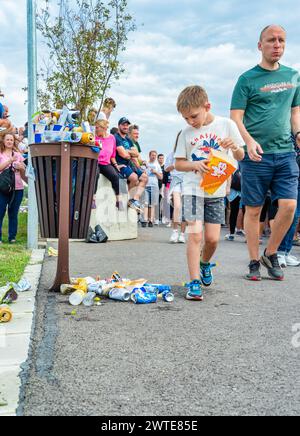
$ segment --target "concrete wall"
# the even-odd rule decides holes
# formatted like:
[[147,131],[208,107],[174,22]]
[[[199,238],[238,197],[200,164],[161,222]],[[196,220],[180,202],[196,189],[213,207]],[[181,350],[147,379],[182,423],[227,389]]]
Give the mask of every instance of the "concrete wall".
[[122,195],[122,199],[125,211],[123,212],[119,212],[116,207],[116,197],[111,185],[110,181],[106,179],[103,175],[100,175],[98,185],[96,197],[96,202],[97,208],[92,211],[90,224],[93,229],[99,223],[108,236],[110,241],[115,241],[137,239],[138,233],[137,214],[134,210],[127,208],[128,198],[129,200],[128,193]]

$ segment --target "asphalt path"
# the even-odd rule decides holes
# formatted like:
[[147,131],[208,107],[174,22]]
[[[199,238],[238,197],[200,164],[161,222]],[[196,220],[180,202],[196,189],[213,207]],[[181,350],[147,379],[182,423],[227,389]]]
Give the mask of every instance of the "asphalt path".
[[65,296],[47,292],[55,276],[56,259],[46,257],[36,303],[36,312],[29,358],[23,370],[19,414],[27,416],[94,415],[190,416],[215,415],[300,415],[300,342],[294,330],[300,322],[300,268],[288,268],[284,283],[269,280],[264,272],[265,279],[259,283],[249,283],[243,279],[248,263],[246,245],[242,240],[235,242],[222,241],[216,256],[215,283],[205,294],[204,303],[185,301],[182,283],[188,279],[184,245],[169,245],[170,230],[164,228],[142,229],[138,240],[95,245],[71,243],[71,275],[76,277],[93,276],[109,277],[115,269],[123,276],[134,278],[146,278],[149,282],[173,285],[176,298],[174,303],[170,304],[161,301],[157,304],[138,306],[131,303],[104,301],[102,306],[89,308],[79,307],[75,316],[70,315],[72,308]]

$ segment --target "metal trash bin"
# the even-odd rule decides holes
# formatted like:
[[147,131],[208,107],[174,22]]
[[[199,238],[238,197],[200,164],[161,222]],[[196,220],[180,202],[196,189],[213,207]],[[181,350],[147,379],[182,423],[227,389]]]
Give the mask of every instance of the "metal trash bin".
[[54,239],[59,237],[59,211],[64,205],[60,204],[61,182],[61,175],[64,170],[61,166],[61,156],[66,150],[66,144],[68,145],[70,154],[69,164],[70,168],[69,217],[69,233],[68,237],[72,239],[85,239],[87,235],[90,221],[92,202],[94,192],[97,166],[98,155],[87,146],[67,143],[43,143],[30,145],[30,151],[32,159],[32,164],[35,170],[36,182],[35,181],[41,238]]

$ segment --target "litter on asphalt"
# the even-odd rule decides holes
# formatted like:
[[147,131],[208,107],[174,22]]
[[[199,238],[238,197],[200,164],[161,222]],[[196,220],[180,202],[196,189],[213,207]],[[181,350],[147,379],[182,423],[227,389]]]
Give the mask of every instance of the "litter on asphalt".
[[73,306],[79,306],[82,304],[88,308],[94,305],[102,305],[100,297],[104,297],[112,300],[124,302],[133,302],[136,304],[149,304],[156,303],[160,300],[171,304],[175,298],[171,286],[159,284],[148,284],[146,279],[141,279],[133,280],[126,278],[122,278],[118,272],[114,272],[109,279],[103,280],[98,276],[95,280],[91,277],[81,278],[72,278],[70,284],[62,284],[60,290],[62,295],[69,295],[69,303]]

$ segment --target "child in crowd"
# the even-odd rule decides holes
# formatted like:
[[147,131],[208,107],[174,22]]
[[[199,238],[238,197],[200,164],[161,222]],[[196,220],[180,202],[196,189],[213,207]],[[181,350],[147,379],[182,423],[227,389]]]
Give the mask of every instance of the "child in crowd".
[[2,227],[4,218],[7,210],[8,210],[8,227],[9,233],[8,237],[9,243],[13,244],[16,243],[16,239],[18,227],[18,214],[22,202],[24,190],[23,180],[27,181],[25,174],[26,168],[24,164],[24,159],[18,150],[15,137],[13,134],[5,134],[4,137],[0,139],[0,174],[7,170],[12,169],[15,180],[15,185],[12,192],[8,193],[0,191],[0,244],[2,244]]
[[[177,170],[185,173],[183,183],[183,218],[188,224],[188,230],[189,234],[187,252],[187,258],[191,282],[187,286],[186,298],[190,300],[203,300],[201,281],[204,286],[210,286],[213,280],[211,260],[216,250],[220,237],[221,225],[224,221],[224,213],[226,190],[226,183],[213,195],[205,194],[201,186],[202,175],[209,172],[208,162],[211,149],[217,150],[232,154],[236,160],[242,160],[244,156],[244,142],[234,122],[229,119],[213,115],[206,91],[201,86],[192,86],[183,90],[178,99],[177,108],[189,126],[180,134],[175,155]],[[204,223],[204,237],[202,237],[203,230]],[[203,240],[204,244],[202,249]]]

